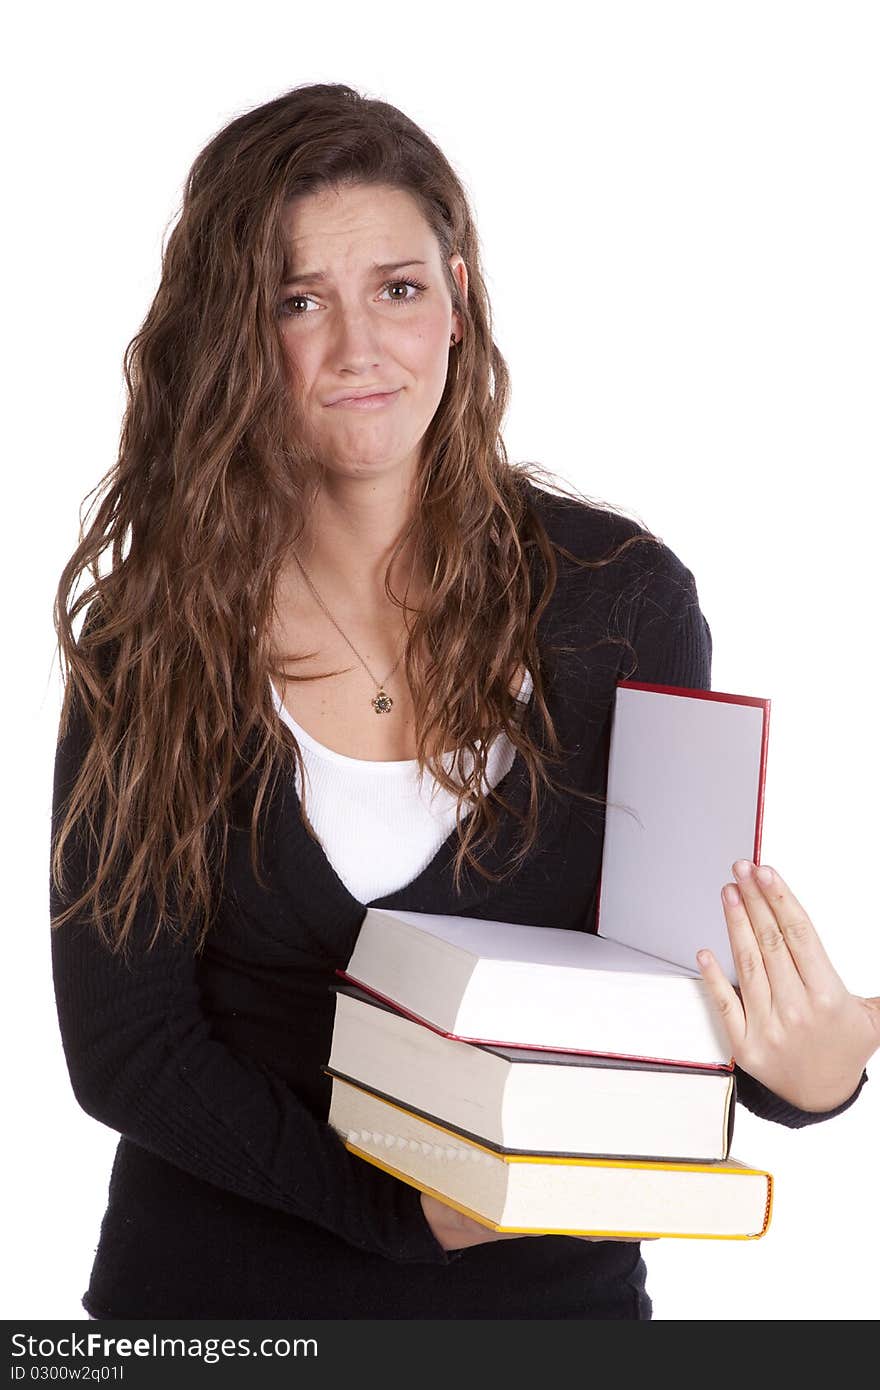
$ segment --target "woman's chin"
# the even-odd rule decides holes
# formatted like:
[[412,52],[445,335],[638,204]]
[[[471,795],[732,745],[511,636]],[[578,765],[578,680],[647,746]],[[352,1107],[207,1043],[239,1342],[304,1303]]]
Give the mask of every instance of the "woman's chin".
[[359,476],[366,472],[377,474],[409,472],[416,466],[413,454],[398,454],[390,455],[386,452],[372,452],[368,451],[342,455],[338,453],[327,461],[326,466],[328,472],[343,476]]

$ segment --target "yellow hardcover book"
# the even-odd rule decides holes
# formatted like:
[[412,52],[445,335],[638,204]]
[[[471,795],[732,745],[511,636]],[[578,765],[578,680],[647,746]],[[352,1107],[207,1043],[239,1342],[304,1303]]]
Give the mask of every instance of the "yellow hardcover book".
[[485,1146],[437,1119],[430,1119],[334,1076],[328,1121],[352,1152],[495,1231],[526,1234],[568,1234],[607,1238],[650,1239],[664,1237],[708,1239],[756,1239],[769,1229],[774,1184],[771,1174],[733,1159],[699,1163],[568,1157],[535,1153],[505,1153]]

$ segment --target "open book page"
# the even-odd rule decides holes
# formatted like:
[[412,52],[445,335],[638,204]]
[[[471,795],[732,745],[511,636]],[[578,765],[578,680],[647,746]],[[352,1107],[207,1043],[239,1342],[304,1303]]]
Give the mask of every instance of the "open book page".
[[720,893],[736,858],[759,859],[769,700],[704,691],[670,693],[623,683],[617,687],[610,744],[606,818],[597,930],[604,937],[697,971],[696,951],[710,947],[731,983],[737,982]]
[[396,923],[404,922],[416,930],[437,938],[481,959],[593,971],[626,972],[681,976],[700,976],[695,964],[689,969],[618,942],[591,933],[447,915],[418,913],[395,909],[370,908],[369,915],[375,925],[386,919],[386,929],[393,934]]

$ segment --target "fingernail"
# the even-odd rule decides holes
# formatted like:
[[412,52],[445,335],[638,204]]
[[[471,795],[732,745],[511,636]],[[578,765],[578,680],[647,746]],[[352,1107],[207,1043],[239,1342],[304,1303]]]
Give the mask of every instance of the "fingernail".
[[741,859],[733,864],[733,871],[738,878],[748,877],[752,872],[754,866],[751,862]]
[[757,869],[756,874],[757,878],[762,884],[767,885],[771,884],[773,880],[773,870],[768,866],[762,866]]

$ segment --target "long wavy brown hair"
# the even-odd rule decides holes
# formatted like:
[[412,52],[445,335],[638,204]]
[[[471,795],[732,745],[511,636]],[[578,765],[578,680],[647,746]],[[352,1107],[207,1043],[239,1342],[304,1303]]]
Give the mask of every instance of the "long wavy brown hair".
[[[137,905],[147,891],[155,899],[155,931],[194,932],[197,952],[210,929],[225,862],[232,795],[247,777],[255,782],[249,833],[252,865],[257,878],[260,812],[281,770],[300,769],[301,815],[310,835],[301,752],[293,732],[276,714],[268,677],[291,680],[297,655],[273,648],[276,585],[320,487],[324,465],[311,445],[286,371],[277,308],[286,257],[281,217],[292,196],[355,184],[391,186],[413,196],[438,241],[452,299],[465,327],[439,406],[422,441],[414,510],[385,573],[386,595],[406,612],[405,674],[413,697],[418,763],[458,798],[455,891],[464,861],[496,881],[475,853],[497,824],[497,807],[514,808],[484,782],[488,741],[503,731],[527,764],[530,802],[510,873],[524,860],[537,835],[539,785],[554,787],[547,767],[565,761],[547,705],[536,629],[558,580],[555,549],[587,568],[608,564],[634,543],[659,540],[644,527],[609,555],[586,560],[554,544],[527,497],[525,480],[566,491],[546,468],[509,462],[500,432],[509,394],[508,369],[493,337],[475,224],[461,182],[436,144],[400,110],[342,84],[299,86],[231,121],[200,151],[187,177],[180,214],[163,250],[161,280],[145,320],[124,353],[126,404],[116,462],[93,491],[105,493],[88,528],[80,515],[79,544],[60,575],[53,615],[65,677],[59,743],[75,713],[88,731],[87,750],[52,840],[51,871],[56,892],[66,899],[64,844],[72,833],[87,834],[96,869],[78,896],[51,919],[55,929],[85,909],[109,948],[125,949]],[[407,609],[389,585],[390,567],[410,540],[432,585],[420,610]],[[532,674],[543,749],[524,726],[508,683],[521,662]],[[447,260],[459,252],[469,271],[466,304]],[[469,765],[444,766],[447,748],[469,751]],[[101,575],[98,561],[109,546],[111,567]],[[78,640],[73,625],[82,609],[88,610]],[[72,597],[85,570],[93,582]]]

